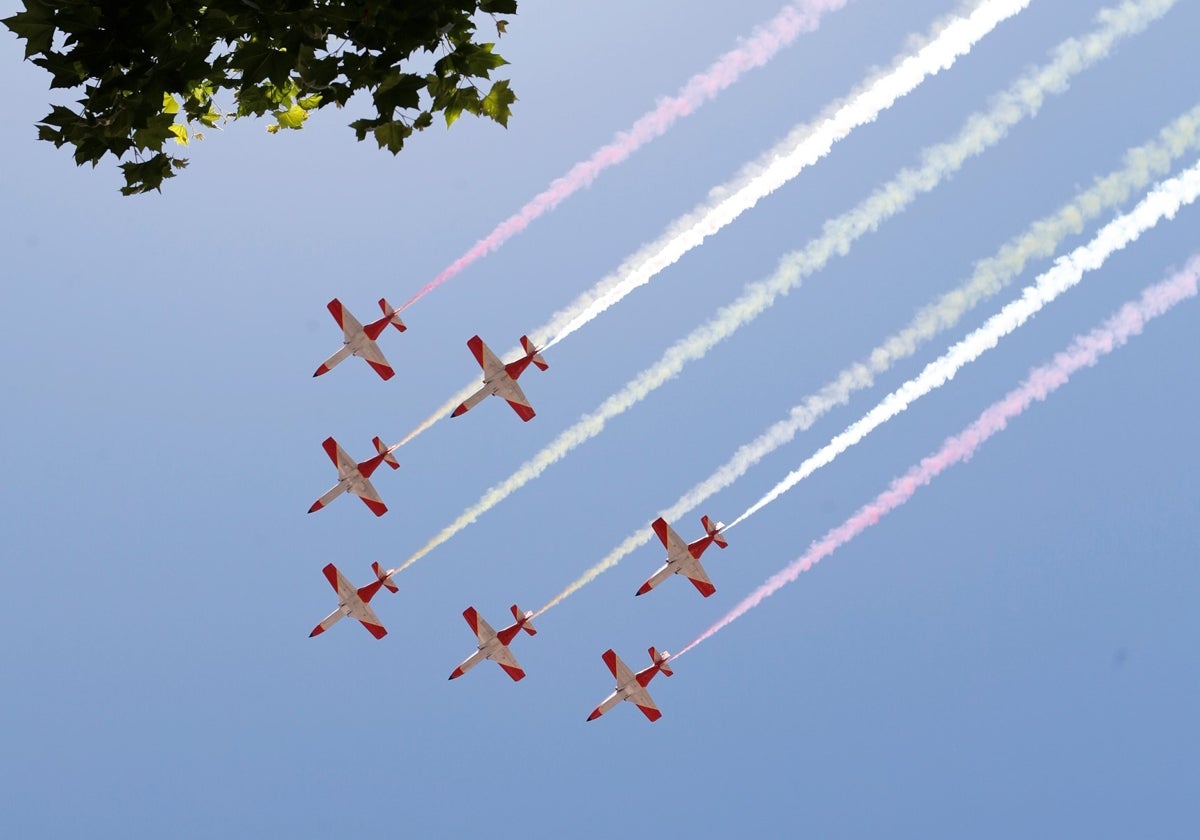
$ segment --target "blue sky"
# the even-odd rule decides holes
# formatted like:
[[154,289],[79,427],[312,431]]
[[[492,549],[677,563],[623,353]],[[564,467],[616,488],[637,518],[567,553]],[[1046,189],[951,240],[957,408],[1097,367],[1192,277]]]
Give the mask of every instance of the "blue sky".
[[[379,642],[345,621],[315,640],[307,633],[336,603],[319,570],[330,561],[364,584],[372,561],[396,566],[462,510],[712,312],[935,142],[1064,38],[1089,30],[1101,2],[1038,0],[834,152],[547,356],[551,369],[521,379],[539,415],[526,425],[496,399],[435,427],[398,453],[402,468],[375,481],[391,511],[378,521],[353,498],[304,515],[334,476],[319,443],[329,434],[362,459],[374,434],[394,442],[478,371],[464,343],[477,332],[499,352],[600,278],[750,160],[891,58],[955,2],[856,0],[586,191],[404,313],[410,331],[381,340],[398,376],[385,384],[357,359],[314,381],[310,373],[341,341],[324,303],[336,296],[365,321],[380,296],[403,300],[535,193],[776,12],[780,3],[754,0],[696,12],[694,4],[614,2],[591,8],[526,0],[500,47],[519,98],[509,129],[464,118],[449,133],[435,125],[396,158],[353,140],[349,112],[318,114],[302,132],[273,137],[249,122],[211,133],[161,195],[122,199],[114,166],[76,170],[67,153],[35,140],[48,80],[10,36],[0,40],[10,83],[1,134],[7,326],[0,340],[9,472],[1,523],[9,598],[4,618],[0,824],[16,836],[240,835],[607,836],[632,829],[653,836],[1014,837],[1189,837],[1197,824],[1200,546],[1194,303],[1182,305],[802,579],[679,662],[674,677],[651,684],[664,718],[652,725],[629,706],[584,724],[612,681],[599,656],[608,646],[639,668],[649,644],[675,651],[1061,347],[1198,249],[1198,207],[1158,226],[962,374],[731,534],[729,548],[706,563],[719,591],[706,600],[680,579],[634,599],[662,552],[648,546],[550,613],[512,648],[530,676],[516,685],[490,663],[451,683],[445,677],[475,646],[460,611],[470,604],[499,627],[513,601],[534,610],[665,505],[1007,241],[1195,104],[1194,43],[1200,9],[1186,1],[1048,102],[1042,112],[547,473],[396,579],[401,589],[374,602],[391,635]],[[1013,296],[1009,290],[678,524],[693,539],[700,512],[728,520],[903,380]]]

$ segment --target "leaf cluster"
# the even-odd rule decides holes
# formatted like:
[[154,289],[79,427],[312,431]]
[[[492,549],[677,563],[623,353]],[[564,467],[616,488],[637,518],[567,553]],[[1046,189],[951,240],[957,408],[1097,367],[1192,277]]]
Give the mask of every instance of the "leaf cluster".
[[[311,113],[329,105],[344,107],[357,92],[369,97],[375,113],[350,123],[360,141],[371,135],[380,147],[397,154],[411,135],[431,125],[437,113],[451,126],[465,111],[507,125],[515,97],[507,80],[491,80],[491,72],[508,63],[487,43],[476,42],[475,15],[515,15],[516,0],[146,0],[142,1],[23,0],[24,9],[2,22],[25,43],[25,57],[51,73],[50,89],[83,89],[78,109],[56,104],[37,126],[40,139],[74,148],[75,163],[96,165],[108,154],[122,161],[126,195],[156,190],[188,162],[167,152],[232,119],[270,114],[269,132],[301,128]],[[412,57],[420,51],[437,57],[430,72],[412,72]],[[217,103],[223,93],[233,100],[226,108]],[[498,34],[505,32],[506,20],[495,21]]]

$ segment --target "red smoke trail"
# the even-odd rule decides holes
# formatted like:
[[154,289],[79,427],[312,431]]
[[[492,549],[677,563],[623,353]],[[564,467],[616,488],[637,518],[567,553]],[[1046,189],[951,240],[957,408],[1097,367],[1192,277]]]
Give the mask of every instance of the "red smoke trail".
[[676,656],[686,653],[752,609],[837,549],[879,521],[881,517],[907,502],[917,491],[950,466],[969,459],[983,442],[1006,427],[1009,420],[1018,416],[1035,401],[1042,400],[1066,383],[1074,372],[1097,363],[1099,359],[1141,332],[1147,321],[1164,313],[1178,303],[1197,294],[1197,283],[1200,276],[1200,255],[1195,255],[1181,272],[1145,290],[1138,301],[1125,304],[1118,313],[1092,332],[1075,339],[1067,350],[1056,355],[1050,363],[1035,369],[1021,385],[984,411],[979,418],[958,435],[947,439],[940,449],[891,483],[889,488],[811,546],[802,556],[774,575],[684,648]]
[[494,251],[546,212],[554,208],[579,189],[589,186],[603,170],[625,160],[644,144],[662,135],[680,118],[686,116],[738,80],[743,73],[767,63],[781,49],[789,45],[802,32],[815,31],[824,13],[839,10],[849,0],[802,0],[786,7],[770,21],[756,30],[738,46],[721,56],[706,70],[692,77],[676,96],[660,100],[656,107],[584,161],[579,163],[522,207],[517,213],[505,220],[403,304],[398,311],[402,311],[482,257]]

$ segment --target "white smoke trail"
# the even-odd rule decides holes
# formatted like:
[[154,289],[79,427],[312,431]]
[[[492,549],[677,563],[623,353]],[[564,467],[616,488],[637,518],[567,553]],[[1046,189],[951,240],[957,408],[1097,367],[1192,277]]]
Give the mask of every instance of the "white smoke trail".
[[609,419],[618,416],[678,374],[688,362],[701,358],[713,347],[769,308],[779,296],[797,288],[804,277],[824,267],[833,255],[846,253],[855,241],[907,207],[919,195],[932,190],[968,160],[1000,141],[1011,127],[1039,110],[1047,95],[1064,91],[1071,77],[1105,57],[1122,37],[1139,32],[1174,5],[1175,0],[1128,0],[1117,7],[1100,12],[1100,28],[1083,38],[1070,38],[1055,48],[1051,62],[1024,74],[985,111],[971,115],[955,140],[925,149],[920,168],[904,170],[851,211],[826,222],[822,234],[802,250],[784,257],[773,277],[751,284],[737,300],[718,311],[717,315],[669,348],[660,359],[564,432],[502,482],[494,486],[401,565],[402,570],[442,544],[579,445],[600,433]]
[[829,154],[834,144],[862,125],[868,124],[931,76],[949,68],[1000,23],[1028,7],[1030,0],[980,3],[967,17],[951,17],[936,23],[926,43],[897,58],[890,69],[865,82],[849,96],[825,109],[824,115],[814,123],[798,126],[781,143],[744,168],[734,180],[711,191],[707,202],[673,224],[666,234],[643,248],[596,288],[556,316],[548,326],[549,346],[555,345],[675,262],[772,193],[798,176],[800,172]]
[[1049,363],[1036,369],[1014,390],[982,412],[978,419],[959,434],[946,440],[941,448],[892,482],[890,487],[840,525],[812,544],[805,553],[766,581],[676,654],[676,658],[690,651],[791,582],[832,552],[875,524],[884,516],[907,502],[921,487],[928,484],[950,466],[968,460],[985,441],[1003,429],[1036,401],[1043,400],[1068,381],[1075,372],[1096,364],[1103,356],[1124,345],[1132,337],[1140,334],[1149,320],[1160,316],[1182,301],[1196,296],[1200,274],[1200,257],[1193,256],[1181,272],[1145,290],[1139,300],[1128,303],[1102,325],[1086,335],[1078,337]]
[[727,530],[743,522],[821,467],[830,463],[840,454],[863,439],[873,430],[905,410],[916,400],[952,379],[961,368],[975,360],[1060,295],[1080,282],[1085,272],[1101,267],[1111,254],[1127,246],[1164,218],[1171,219],[1181,207],[1193,202],[1200,193],[1200,165],[1199,161],[1178,176],[1164,182],[1153,190],[1131,211],[1106,224],[1089,243],[1060,258],[1015,300],[907,382],[814,454],[732,522]]
[[[969,11],[938,20],[922,42],[913,43],[908,51],[895,59],[891,68],[872,76],[846,97],[826,107],[815,122],[799,125],[781,142],[747,166],[730,181],[711,190],[707,201],[670,225],[665,233],[624,261],[618,269],[554,315],[546,324],[529,333],[535,343],[552,337],[546,348],[559,342],[669,266],[825,155],[855,128],[871,121],[931,75],[948,68],[1001,22],[1023,10],[1032,0],[985,0]],[[401,441],[402,446],[446,416],[479,386],[471,384],[458,391]]]
[[[831,409],[847,403],[854,392],[873,386],[876,376],[888,370],[896,362],[913,354],[923,343],[958,323],[964,314],[999,291],[1024,270],[1027,260],[1052,256],[1066,236],[1081,233],[1085,223],[1146,187],[1153,178],[1167,175],[1176,159],[1200,145],[1200,105],[1166,126],[1155,140],[1125,152],[1124,168],[1108,174],[1051,215],[1032,223],[1025,232],[1006,243],[995,256],[978,262],[969,280],[922,309],[907,326],[870,352],[865,359],[846,368],[830,382],[792,408],[787,417],[773,424],[754,440],[738,448],[728,461],[686,492],[676,502],[659,513],[669,521],[675,521],[739,479],[761,459],[808,428]],[[542,608],[539,614],[553,608],[652,539],[652,531],[641,527],[576,579]]]

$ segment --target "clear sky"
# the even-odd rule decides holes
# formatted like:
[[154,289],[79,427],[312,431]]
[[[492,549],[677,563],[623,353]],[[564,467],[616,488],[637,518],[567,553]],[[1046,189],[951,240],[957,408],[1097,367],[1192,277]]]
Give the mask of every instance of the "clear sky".
[[[381,296],[404,300],[536,193],[778,11],[780,1],[575,4],[525,0],[499,47],[519,98],[509,129],[469,118],[424,132],[397,158],[353,140],[350,111],[319,113],[303,131],[270,137],[259,124],[235,124],[190,148],[191,167],[159,194],[123,199],[114,165],[77,170],[66,151],[35,140],[49,81],[7,33],[0,41],[7,93],[0,135],[6,328],[0,335],[8,475],[0,521],[7,592],[0,650],[0,831],[12,837],[416,836],[645,837],[1192,837],[1200,821],[1199,482],[1200,383],[1193,360],[1200,303],[1183,303],[892,514],[650,684],[664,717],[652,725],[628,704],[585,724],[613,682],[599,655],[609,647],[640,669],[649,645],[676,651],[1063,346],[1200,249],[1200,207],[1161,223],[961,374],[731,533],[729,549],[704,556],[718,592],[705,600],[680,577],[635,600],[634,590],[663,560],[657,544],[641,549],[538,621],[539,635],[513,642],[528,677],[516,685],[490,662],[451,683],[445,677],[475,646],[460,612],[470,604],[499,628],[513,602],[534,610],[811,392],[970,274],[973,267],[1198,103],[1194,57],[1200,5],[1184,0],[987,151],[533,482],[401,575],[373,602],[390,635],[377,642],[352,621],[307,638],[337,601],[319,571],[331,561],[362,586],[373,560],[392,567],[735,295],[963,122],[1063,39],[1092,30],[1101,1],[1040,0],[644,288],[547,353],[550,369],[521,378],[538,416],[525,425],[498,399],[440,423],[397,452],[402,468],[375,474],[390,513],[378,520],[353,497],[304,514],[335,477],[319,443],[330,434],[362,460],[374,435],[396,442],[479,370],[464,343],[476,332],[501,353],[785,135],[851,89],[957,4],[951,0],[856,0],[527,231],[406,311],[409,331],[380,339],[398,375],[385,383],[357,359],[314,381],[311,371],[341,343],[324,304],[335,296],[365,322]],[[1050,263],[1038,259],[1004,291],[678,523],[685,540],[698,537],[700,513],[729,521],[820,446],[1011,298]],[[1136,196],[1064,241],[1076,247]]]

